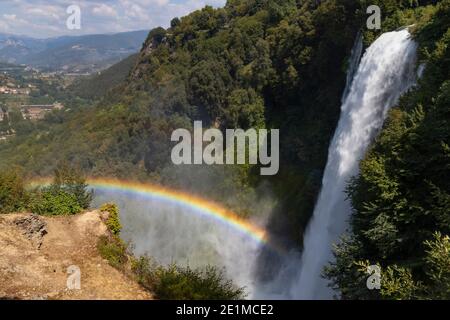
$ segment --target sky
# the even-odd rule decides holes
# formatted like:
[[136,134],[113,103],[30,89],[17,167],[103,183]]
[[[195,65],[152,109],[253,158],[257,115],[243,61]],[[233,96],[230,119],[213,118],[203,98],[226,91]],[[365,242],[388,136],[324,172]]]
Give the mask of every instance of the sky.
[[[72,35],[106,33],[112,33],[136,30],[149,30],[158,26],[168,27],[172,18],[183,16],[206,5],[211,5],[215,7],[222,7],[227,0],[107,0],[103,1],[89,0],[0,0],[0,33],[4,33],[29,36],[37,38],[45,38],[66,35]],[[66,26],[66,22],[70,15],[66,11],[70,5],[78,5],[81,11],[80,28],[71,30]]]

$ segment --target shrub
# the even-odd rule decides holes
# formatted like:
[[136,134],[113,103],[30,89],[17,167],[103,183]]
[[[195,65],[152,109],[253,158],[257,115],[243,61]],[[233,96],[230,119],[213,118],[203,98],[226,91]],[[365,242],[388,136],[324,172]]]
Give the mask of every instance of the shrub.
[[64,162],[59,164],[55,170],[54,180],[51,186],[42,188],[35,190],[31,193],[31,199],[28,204],[28,207],[32,212],[43,215],[65,215],[76,214],[89,207],[93,197],[93,192],[88,190],[88,186],[85,182],[85,179],[79,171],[69,166],[67,163]]
[[0,172],[0,213],[6,213],[18,211],[22,210],[25,207],[27,199],[27,194],[24,188],[24,184],[22,178],[19,173],[15,171],[9,172]]
[[104,212],[108,212],[109,215],[106,224],[111,233],[118,236],[122,228],[122,226],[120,222],[119,214],[119,210],[116,204],[110,203],[108,203],[103,205],[100,209],[100,211]]
[[147,289],[152,291],[157,281],[155,270],[159,267],[156,263],[147,256],[142,256],[137,259],[132,260],[131,268],[137,282]]
[[127,261],[128,263],[127,247],[119,237],[113,235],[111,236],[101,236],[97,244],[97,248],[101,256],[108,261],[110,265],[118,269],[123,270]]
[[66,192],[75,196],[77,202],[83,210],[89,208],[93,198],[93,191],[88,190],[88,185],[86,184],[86,180],[78,169],[72,167],[65,162],[59,163],[55,170],[53,186],[54,186]]
[[172,265],[166,268],[161,267],[157,269],[158,280],[155,292],[160,299],[176,299],[201,300],[205,299],[218,300],[224,299],[229,300],[243,299],[244,289],[235,287],[231,280],[225,280],[223,272],[219,271],[214,267],[208,266],[203,269],[194,270],[188,267],[183,267]]
[[157,266],[146,257],[141,257],[133,263],[132,269],[137,278],[137,280],[141,285],[154,293],[158,299],[173,300],[218,300],[222,299],[229,300],[235,300],[245,298],[244,288],[236,287],[231,280],[226,280],[223,272],[214,267],[210,266],[200,269],[191,269],[189,266],[183,267],[173,264],[166,267],[162,266]]
[[82,208],[78,202],[76,196],[58,188],[53,186],[35,191],[32,195],[29,205],[29,209],[34,213],[42,215],[69,215],[78,213],[82,211]]

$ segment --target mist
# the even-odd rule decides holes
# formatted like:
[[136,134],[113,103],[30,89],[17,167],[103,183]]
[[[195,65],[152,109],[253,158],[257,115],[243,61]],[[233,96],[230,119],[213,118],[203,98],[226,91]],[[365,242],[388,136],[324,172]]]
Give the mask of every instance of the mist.
[[[257,258],[265,251],[270,251],[265,245],[235,227],[212,216],[206,215],[200,210],[175,202],[151,196],[135,193],[125,190],[118,190],[114,191],[96,188],[93,207],[99,207],[102,203],[113,202],[117,204],[120,210],[120,216],[123,227],[121,237],[130,244],[133,252],[136,256],[147,255],[153,258],[157,263],[165,265],[173,263],[194,268],[211,265],[223,270],[227,278],[233,280],[236,285],[245,287],[247,298],[255,298],[258,285],[255,272]],[[265,222],[264,215],[260,214],[253,223],[262,227]]]

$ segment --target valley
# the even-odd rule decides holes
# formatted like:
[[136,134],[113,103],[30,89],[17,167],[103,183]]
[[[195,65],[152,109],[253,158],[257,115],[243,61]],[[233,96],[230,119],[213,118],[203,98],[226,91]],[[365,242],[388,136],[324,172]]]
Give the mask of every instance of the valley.
[[148,31],[137,31],[113,34],[104,34],[80,36],[67,36],[43,39],[37,39],[23,36],[19,36],[7,34],[0,34],[0,61],[20,65],[26,65],[40,70],[46,72],[58,72],[73,75],[80,75],[91,74],[103,70],[116,63],[137,52],[141,49],[141,45],[147,35]]

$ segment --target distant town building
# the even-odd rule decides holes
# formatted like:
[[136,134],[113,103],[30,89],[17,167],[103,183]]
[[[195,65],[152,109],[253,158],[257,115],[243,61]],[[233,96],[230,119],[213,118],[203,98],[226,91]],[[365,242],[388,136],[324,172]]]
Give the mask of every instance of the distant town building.
[[46,113],[51,111],[54,110],[59,110],[63,108],[64,106],[60,103],[55,103],[51,105],[22,105],[20,109],[23,117],[24,119],[33,120],[38,120],[43,119]]
[[0,142],[6,141],[8,139],[15,136],[15,133],[0,133]]
[[18,90],[19,94],[28,95],[30,94],[31,90],[28,88],[21,88],[19,89]]
[[0,94],[10,94],[14,95],[19,94],[29,95],[31,91],[29,88],[22,88],[18,89],[10,86],[9,85],[7,86],[0,86]]

